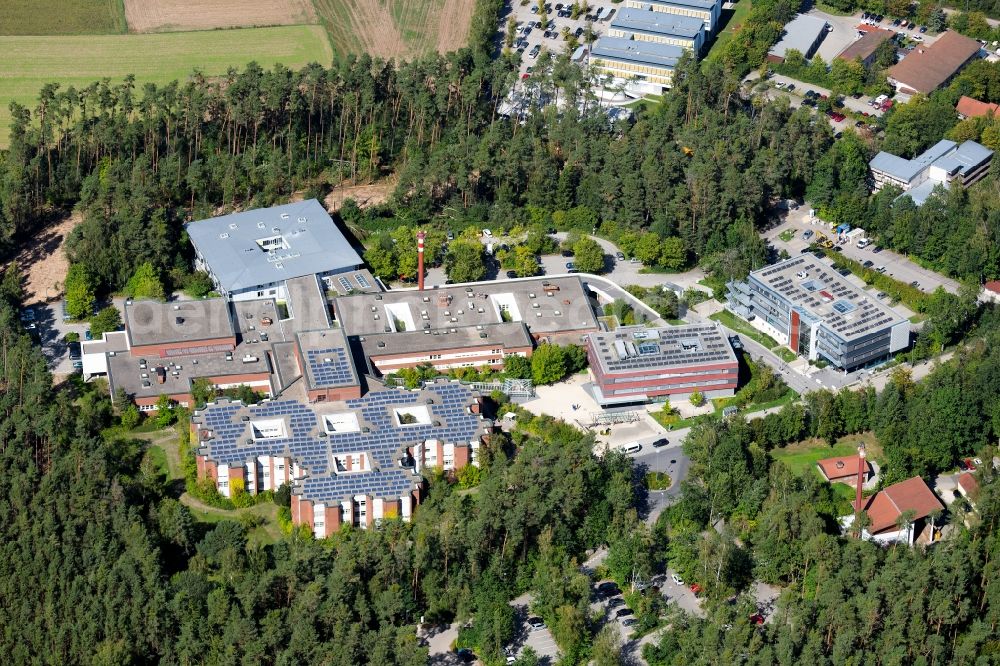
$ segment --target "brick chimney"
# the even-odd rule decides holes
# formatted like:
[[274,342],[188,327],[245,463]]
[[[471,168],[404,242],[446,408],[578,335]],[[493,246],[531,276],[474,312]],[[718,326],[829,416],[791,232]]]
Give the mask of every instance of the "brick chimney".
[[418,262],[418,290],[423,291],[424,289],[424,245],[425,233],[422,231],[418,231],[417,234]]

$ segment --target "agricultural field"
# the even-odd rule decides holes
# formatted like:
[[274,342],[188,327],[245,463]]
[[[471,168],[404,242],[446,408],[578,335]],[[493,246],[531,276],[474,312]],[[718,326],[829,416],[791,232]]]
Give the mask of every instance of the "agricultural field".
[[[121,0],[0,0],[0,35],[63,35],[86,34],[118,34],[126,32],[125,15]],[[10,55],[5,52],[4,60]]]
[[432,52],[445,52],[459,48],[466,43],[475,0],[313,0],[319,19],[329,34],[333,50],[339,54],[366,52],[374,56],[389,58],[408,58]]
[[191,0],[124,0],[124,11],[129,31],[136,33],[196,30],[241,27],[254,27],[316,23],[316,17],[311,0],[199,0],[195,2]]
[[80,88],[102,78],[120,79],[134,73],[138,89],[144,82],[165,83],[175,79],[186,80],[196,68],[207,76],[224,74],[229,67],[238,67],[255,60],[265,69],[278,62],[295,69],[313,61],[328,65],[333,57],[326,35],[320,26],[296,26],[138,35],[39,37],[0,36],[0,52],[4,53],[4,66],[0,68],[0,146],[7,146],[10,118],[9,103],[14,100],[32,109],[41,86],[49,81]]

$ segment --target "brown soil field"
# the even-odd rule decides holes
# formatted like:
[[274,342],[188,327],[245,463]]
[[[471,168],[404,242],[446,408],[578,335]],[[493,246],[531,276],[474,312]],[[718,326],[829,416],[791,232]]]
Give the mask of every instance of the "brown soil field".
[[467,0],[444,0],[438,19],[438,28],[436,50],[440,53],[445,53],[456,49],[466,44],[468,37],[474,3]]
[[332,213],[338,211],[346,199],[353,198],[361,209],[380,204],[387,200],[396,186],[395,180],[387,179],[372,184],[354,185],[343,185],[335,187],[331,193],[325,198],[324,203],[328,211]]
[[66,239],[74,227],[82,221],[82,216],[75,213],[50,225],[36,233],[34,239],[23,248],[13,259],[25,278],[25,304],[55,300],[62,294],[63,284],[69,265],[63,246]]
[[315,23],[316,15],[311,0],[124,0],[126,21],[130,32],[140,33],[147,32],[181,31],[238,27],[251,27]]

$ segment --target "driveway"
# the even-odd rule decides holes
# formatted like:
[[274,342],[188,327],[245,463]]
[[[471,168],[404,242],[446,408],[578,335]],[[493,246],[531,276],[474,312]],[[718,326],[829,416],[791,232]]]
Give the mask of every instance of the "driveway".
[[531,593],[525,593],[510,602],[516,613],[514,639],[510,647],[514,648],[515,654],[520,655],[526,645],[532,647],[538,657],[538,663],[544,666],[552,666],[558,661],[559,655],[558,648],[547,626],[539,629],[533,629],[527,623],[528,618],[532,616],[529,609],[532,598]]

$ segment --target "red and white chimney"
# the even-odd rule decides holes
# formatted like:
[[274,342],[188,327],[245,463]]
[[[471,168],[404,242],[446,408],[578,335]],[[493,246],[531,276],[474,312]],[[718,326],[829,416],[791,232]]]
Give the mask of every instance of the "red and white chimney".
[[858,516],[863,509],[862,500],[862,494],[863,484],[865,480],[867,468],[866,461],[866,451],[863,443],[858,446],[858,471],[856,483],[856,490],[855,511]]
[[418,231],[417,234],[418,262],[418,266],[417,270],[418,274],[418,290],[423,291],[424,289],[424,247],[425,233],[422,231]]

